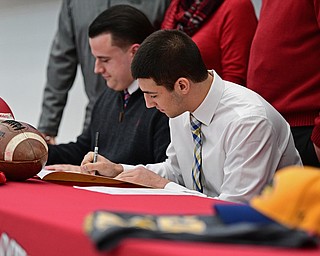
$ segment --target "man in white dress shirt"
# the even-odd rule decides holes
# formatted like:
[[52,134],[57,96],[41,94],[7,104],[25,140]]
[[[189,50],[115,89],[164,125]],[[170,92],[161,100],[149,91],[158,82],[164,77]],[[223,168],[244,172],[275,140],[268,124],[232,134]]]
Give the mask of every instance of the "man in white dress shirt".
[[[97,163],[92,163],[93,152],[89,152],[85,157],[82,163],[82,172],[90,173],[94,170],[98,170],[99,174],[120,179],[131,182],[136,182],[155,187],[191,192],[195,190],[211,197],[234,202],[247,202],[255,195],[259,194],[265,185],[271,181],[276,171],[286,166],[302,164],[299,154],[295,147],[289,125],[277,111],[259,95],[248,89],[236,84],[222,80],[214,71],[207,71],[197,47],[189,37],[182,32],[174,30],[162,30],[152,34],[142,43],[135,56],[132,63],[132,73],[144,94],[147,108],[155,107],[170,117],[170,126],[171,142],[167,149],[167,158],[165,162],[143,166],[130,166],[113,163],[99,155]],[[201,152],[199,153],[201,160],[197,159],[198,170],[193,172],[195,145],[191,131],[190,114],[201,122]]]

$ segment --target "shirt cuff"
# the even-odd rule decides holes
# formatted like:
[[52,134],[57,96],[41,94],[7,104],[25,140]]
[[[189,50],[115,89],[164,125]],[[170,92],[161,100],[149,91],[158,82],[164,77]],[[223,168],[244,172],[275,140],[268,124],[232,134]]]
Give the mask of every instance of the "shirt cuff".
[[126,171],[131,170],[137,167],[136,165],[131,165],[123,164],[119,164],[123,167],[123,171]]

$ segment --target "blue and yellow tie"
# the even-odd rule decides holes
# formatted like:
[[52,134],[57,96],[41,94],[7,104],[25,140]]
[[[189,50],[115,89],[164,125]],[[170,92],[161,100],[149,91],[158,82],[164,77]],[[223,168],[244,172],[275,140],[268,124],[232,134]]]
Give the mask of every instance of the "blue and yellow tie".
[[194,154],[194,163],[192,169],[192,176],[194,187],[194,189],[200,192],[203,192],[203,187],[201,181],[201,177],[202,157],[202,149],[201,126],[201,122],[196,119],[191,113],[190,115],[190,121],[192,134],[194,143],[195,143]]

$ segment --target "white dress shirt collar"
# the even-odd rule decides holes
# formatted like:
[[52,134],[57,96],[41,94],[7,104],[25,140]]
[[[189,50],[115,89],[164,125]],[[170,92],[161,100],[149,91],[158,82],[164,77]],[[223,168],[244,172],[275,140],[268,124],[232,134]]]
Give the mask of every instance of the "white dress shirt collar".
[[134,94],[133,93],[139,89],[138,83],[137,80],[134,80],[129,86],[127,89],[130,95]]
[[192,114],[193,116],[203,124],[207,126],[212,122],[215,113],[223,93],[224,89],[225,86],[223,81],[217,74],[214,70],[210,70],[209,72],[213,75],[213,81],[210,87],[208,94],[200,105]]

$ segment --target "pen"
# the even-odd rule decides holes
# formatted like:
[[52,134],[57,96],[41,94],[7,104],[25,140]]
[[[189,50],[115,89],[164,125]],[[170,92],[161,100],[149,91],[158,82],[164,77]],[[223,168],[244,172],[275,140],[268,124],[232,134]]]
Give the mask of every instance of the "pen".
[[97,130],[96,134],[95,139],[94,156],[93,159],[93,163],[96,163],[97,162],[98,152],[98,145],[99,133]]

